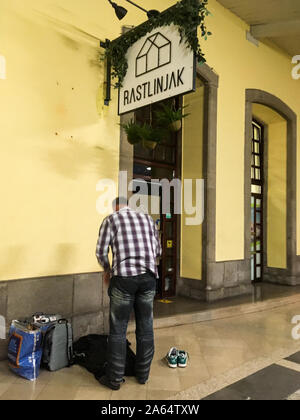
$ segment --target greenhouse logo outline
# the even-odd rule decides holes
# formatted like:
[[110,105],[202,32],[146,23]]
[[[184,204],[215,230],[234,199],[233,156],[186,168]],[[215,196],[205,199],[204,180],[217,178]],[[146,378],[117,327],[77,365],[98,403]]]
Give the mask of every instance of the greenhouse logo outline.
[[164,35],[160,32],[157,32],[146,39],[136,59],[136,78],[146,74],[165,66],[171,63],[172,59],[172,44],[170,40]]

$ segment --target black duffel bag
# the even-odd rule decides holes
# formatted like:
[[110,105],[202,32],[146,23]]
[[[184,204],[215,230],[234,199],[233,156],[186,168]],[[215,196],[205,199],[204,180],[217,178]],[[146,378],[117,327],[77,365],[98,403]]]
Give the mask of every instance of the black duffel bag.
[[[73,344],[74,364],[77,364],[85,368],[94,375],[97,380],[106,374],[108,342],[108,335],[89,335],[79,339]],[[135,368],[136,356],[130,347],[131,343],[127,339],[127,356],[126,361],[125,376],[135,376]]]

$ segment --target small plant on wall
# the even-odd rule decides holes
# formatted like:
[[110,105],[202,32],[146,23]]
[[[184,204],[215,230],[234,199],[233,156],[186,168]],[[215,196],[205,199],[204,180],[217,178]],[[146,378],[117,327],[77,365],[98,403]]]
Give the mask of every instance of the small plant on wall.
[[205,19],[210,13],[207,8],[208,0],[181,0],[172,7],[161,13],[157,16],[151,18],[143,24],[129,31],[125,34],[110,43],[107,47],[105,51],[104,57],[109,58],[112,65],[112,77],[116,79],[115,88],[122,87],[123,82],[127,72],[128,66],[126,55],[129,48],[145,35],[158,27],[169,26],[173,24],[177,26],[181,39],[189,48],[193,50],[199,63],[204,63],[206,60],[199,41],[198,34],[198,27],[200,27],[202,37],[206,40],[211,34],[207,29],[205,23]]

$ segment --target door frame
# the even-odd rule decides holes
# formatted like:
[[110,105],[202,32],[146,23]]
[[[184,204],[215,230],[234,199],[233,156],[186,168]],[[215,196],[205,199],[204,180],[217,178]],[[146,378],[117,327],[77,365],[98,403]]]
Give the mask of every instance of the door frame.
[[296,214],[297,205],[297,116],[287,104],[277,97],[267,92],[256,89],[246,89],[246,112],[245,121],[246,125],[245,134],[245,177],[244,175],[245,186],[245,258],[250,260],[251,226],[251,149],[252,125],[253,115],[252,104],[256,103],[263,105],[272,109],[283,117],[287,122],[287,220],[287,234],[286,238],[287,244],[287,269],[272,268],[265,266],[265,270],[264,281],[286,285],[296,286],[300,284],[300,256],[297,256],[297,212]]

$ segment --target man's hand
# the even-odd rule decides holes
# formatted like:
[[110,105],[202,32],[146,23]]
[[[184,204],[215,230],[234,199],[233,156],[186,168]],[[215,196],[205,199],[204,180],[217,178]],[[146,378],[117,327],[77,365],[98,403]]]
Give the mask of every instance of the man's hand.
[[103,280],[106,286],[109,286],[111,277],[111,275],[110,271],[105,271],[103,275]]

